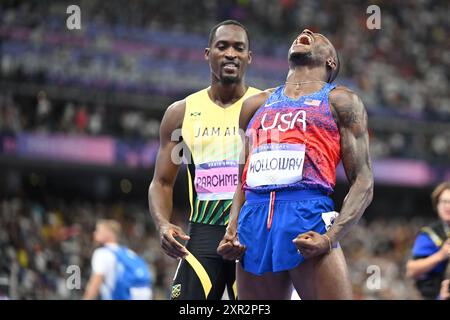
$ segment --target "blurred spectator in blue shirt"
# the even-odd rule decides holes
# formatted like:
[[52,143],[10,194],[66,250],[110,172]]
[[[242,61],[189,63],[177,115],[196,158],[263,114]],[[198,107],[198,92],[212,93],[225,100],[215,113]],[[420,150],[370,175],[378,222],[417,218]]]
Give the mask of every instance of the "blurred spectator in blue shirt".
[[439,220],[428,226],[422,228],[415,241],[412,252],[412,259],[407,262],[407,276],[416,280],[416,285],[424,299],[436,299],[439,293],[449,259],[450,253],[450,181],[439,184],[434,190],[431,196],[433,205],[438,214]]

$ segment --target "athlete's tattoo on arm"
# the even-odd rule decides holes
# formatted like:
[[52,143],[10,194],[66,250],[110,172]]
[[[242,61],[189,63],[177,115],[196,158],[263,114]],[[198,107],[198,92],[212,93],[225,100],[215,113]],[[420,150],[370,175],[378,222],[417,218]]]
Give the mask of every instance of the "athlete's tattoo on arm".
[[341,157],[347,178],[350,183],[350,189],[344,200],[339,216],[335,221],[328,233],[334,244],[340,240],[349,230],[352,226],[358,222],[365,210],[372,200],[373,192],[373,180],[369,150],[368,133],[367,129],[368,119],[366,111],[362,102],[355,94],[345,89],[340,89],[334,96],[332,102],[337,116],[341,140]]
[[367,124],[367,114],[362,106],[361,102],[357,100],[356,105],[350,101],[350,103],[338,109],[339,123],[341,138],[341,156],[347,177],[350,183],[353,183],[364,164],[369,164]]

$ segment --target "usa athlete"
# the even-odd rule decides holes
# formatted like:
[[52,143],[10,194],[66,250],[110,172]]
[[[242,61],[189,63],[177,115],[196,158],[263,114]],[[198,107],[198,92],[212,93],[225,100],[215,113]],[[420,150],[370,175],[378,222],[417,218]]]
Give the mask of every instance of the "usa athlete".
[[[352,299],[352,292],[345,260],[339,241],[360,218],[372,199],[373,185],[368,143],[367,115],[363,104],[356,94],[347,88],[331,84],[338,74],[340,62],[335,48],[325,36],[305,29],[293,42],[288,54],[289,70],[286,83],[274,89],[257,94],[244,102],[239,122],[241,129],[247,131],[242,137],[244,144],[240,169],[240,181],[233,199],[230,222],[225,235],[218,248],[218,252],[226,259],[240,259],[237,269],[238,295],[240,299],[290,299],[293,284],[302,299]],[[336,180],[336,168],[341,160],[351,187],[338,214],[331,198]]]

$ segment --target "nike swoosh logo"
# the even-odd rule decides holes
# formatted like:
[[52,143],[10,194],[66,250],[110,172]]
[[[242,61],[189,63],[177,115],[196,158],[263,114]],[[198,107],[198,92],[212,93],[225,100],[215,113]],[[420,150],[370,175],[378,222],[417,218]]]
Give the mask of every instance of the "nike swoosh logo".
[[267,104],[263,107],[268,107],[275,104],[279,102],[282,102],[284,100],[278,100],[269,104]]

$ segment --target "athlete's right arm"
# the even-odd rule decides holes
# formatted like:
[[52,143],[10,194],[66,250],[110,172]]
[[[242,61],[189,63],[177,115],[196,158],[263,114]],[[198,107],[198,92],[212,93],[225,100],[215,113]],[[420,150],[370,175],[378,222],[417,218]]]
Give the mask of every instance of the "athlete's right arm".
[[406,276],[413,279],[417,279],[421,276],[427,273],[436,267],[440,263],[450,258],[450,240],[447,240],[444,244],[439,251],[427,257],[414,260],[408,260],[406,267]]
[[272,90],[267,90],[249,97],[243,103],[239,119],[239,125],[242,142],[242,148],[239,161],[239,176],[230,211],[230,216],[228,225],[223,239],[219,245],[217,251],[224,259],[231,260],[239,259],[245,251],[245,247],[239,243],[237,232],[237,224],[240,210],[245,201],[245,195],[242,189],[242,177],[243,171],[249,152],[249,140],[245,133],[248,125],[255,112],[263,105],[272,92]]
[[[149,210],[158,231],[162,248],[166,254],[174,258],[183,258],[187,253],[185,247],[174,238],[179,237],[184,240],[190,239],[180,227],[170,223],[173,206],[173,188],[179,168],[176,159],[172,159],[172,153],[174,149],[180,141],[171,137],[176,130],[181,130],[185,109],[185,100],[174,102],[168,109],[167,109],[162,120],[160,128],[160,145],[156,161],[154,175],[148,191]],[[180,136],[180,134],[174,136]]]
[[97,298],[99,294],[100,290],[102,284],[104,279],[103,274],[95,273],[93,273],[90,278],[86,287],[86,290],[83,296],[83,300],[92,300]]

